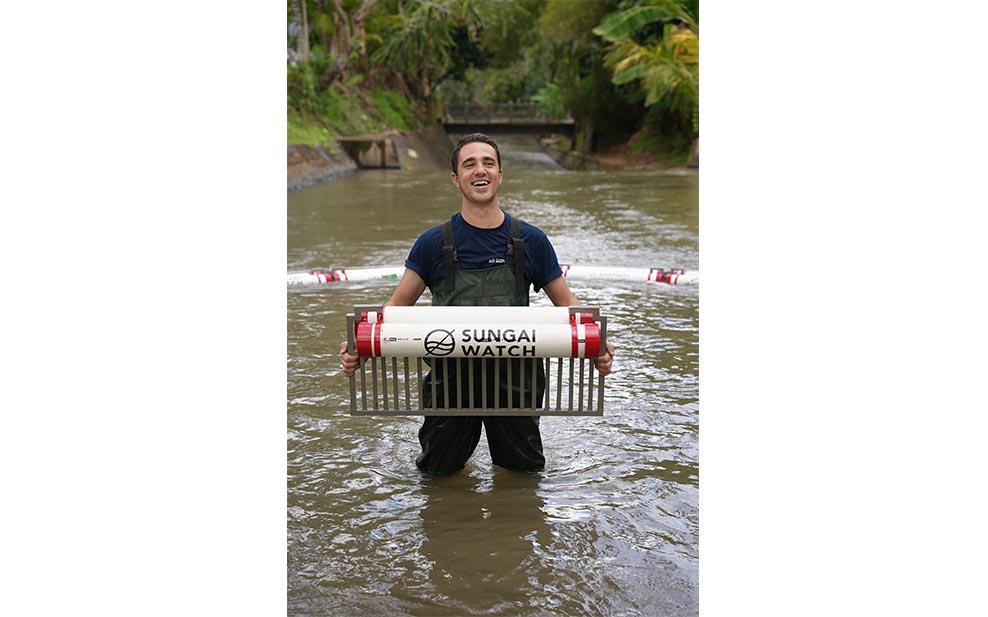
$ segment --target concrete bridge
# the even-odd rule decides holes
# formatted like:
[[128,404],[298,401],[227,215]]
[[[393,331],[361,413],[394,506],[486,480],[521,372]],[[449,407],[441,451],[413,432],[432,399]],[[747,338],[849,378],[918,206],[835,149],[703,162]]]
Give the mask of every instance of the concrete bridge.
[[562,134],[572,137],[574,133],[574,120],[570,117],[554,119],[542,114],[537,103],[471,104],[460,104],[446,103],[443,125],[448,133],[462,133],[481,132],[493,134],[515,133],[530,134]]

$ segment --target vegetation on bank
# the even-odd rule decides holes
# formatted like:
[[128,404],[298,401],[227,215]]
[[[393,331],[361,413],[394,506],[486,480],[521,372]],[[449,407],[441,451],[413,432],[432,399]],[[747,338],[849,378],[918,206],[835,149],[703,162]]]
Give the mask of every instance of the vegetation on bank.
[[536,102],[546,116],[575,118],[577,132],[571,148],[587,155],[618,147],[652,153],[672,164],[685,164],[698,138],[698,0],[503,0],[288,0],[288,143],[323,143],[335,136],[419,128],[441,119],[446,103]]

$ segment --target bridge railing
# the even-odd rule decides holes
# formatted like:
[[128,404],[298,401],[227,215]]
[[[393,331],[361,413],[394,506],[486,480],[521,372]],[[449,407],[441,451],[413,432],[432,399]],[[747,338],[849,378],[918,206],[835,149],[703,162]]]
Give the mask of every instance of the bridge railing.
[[467,104],[457,103],[446,103],[445,108],[445,118],[447,123],[464,123],[507,124],[516,123],[521,124],[544,123],[570,123],[574,120],[570,117],[559,119],[550,117],[542,112],[538,103],[532,102],[514,102],[510,103],[484,104],[471,103]]

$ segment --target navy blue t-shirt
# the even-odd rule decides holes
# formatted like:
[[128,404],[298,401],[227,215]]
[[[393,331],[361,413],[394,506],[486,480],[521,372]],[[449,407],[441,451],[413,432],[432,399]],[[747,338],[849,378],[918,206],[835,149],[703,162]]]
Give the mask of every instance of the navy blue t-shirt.
[[[452,230],[461,270],[474,270],[495,267],[505,264],[511,217],[506,212],[503,223],[496,229],[484,229],[475,227],[464,221],[461,212],[453,216]],[[531,281],[535,292],[562,275],[554,249],[544,231],[521,220],[520,235],[525,244],[525,276]],[[443,244],[441,224],[421,234],[414,244],[405,263],[405,267],[415,271],[430,288],[442,279],[445,272],[442,248]]]

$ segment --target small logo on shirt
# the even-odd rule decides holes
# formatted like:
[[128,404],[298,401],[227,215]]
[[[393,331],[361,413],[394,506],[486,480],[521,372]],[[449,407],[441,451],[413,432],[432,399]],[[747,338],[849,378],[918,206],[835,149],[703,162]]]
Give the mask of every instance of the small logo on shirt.
[[502,257],[493,257],[488,260],[489,265],[490,264],[502,264],[506,263],[506,259]]

